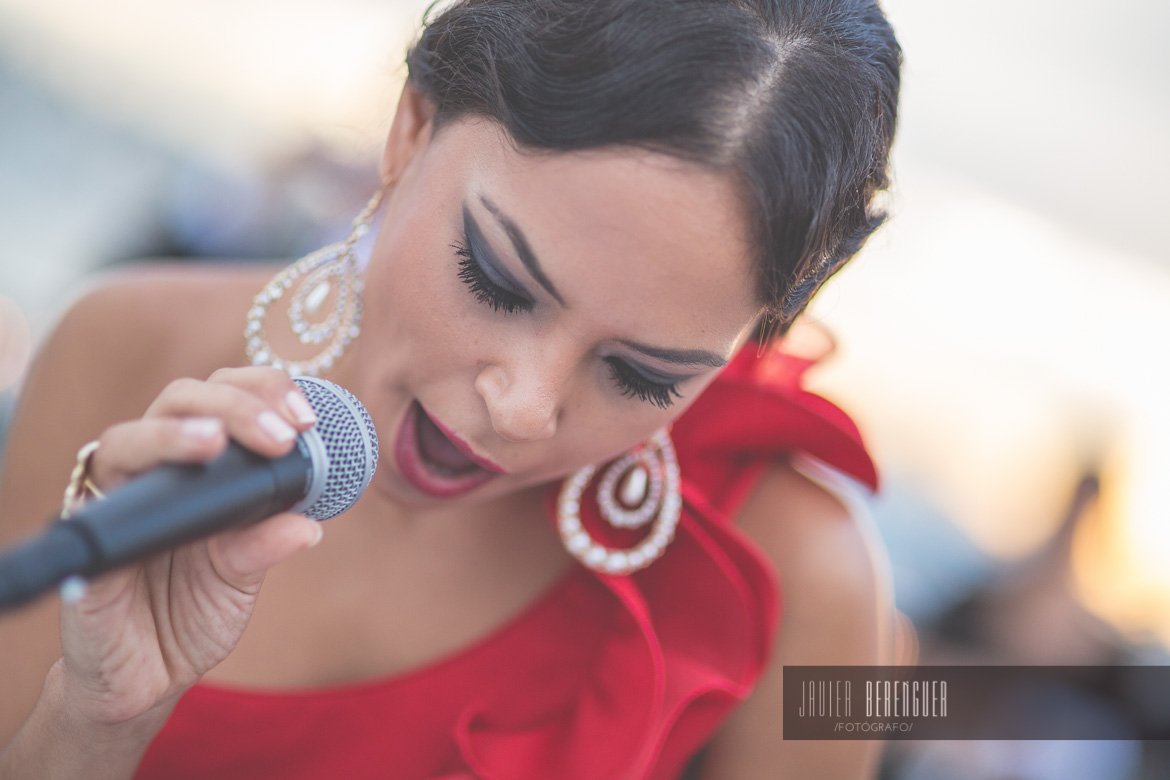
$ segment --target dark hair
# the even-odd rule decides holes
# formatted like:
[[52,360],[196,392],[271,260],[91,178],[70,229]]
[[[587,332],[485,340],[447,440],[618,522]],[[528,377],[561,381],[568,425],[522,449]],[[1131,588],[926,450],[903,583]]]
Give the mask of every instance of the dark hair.
[[435,105],[435,128],[472,113],[499,121],[521,147],[564,151],[618,145],[643,147],[689,159],[735,175],[742,183],[760,250],[760,291],[770,319],[785,329],[819,287],[855,253],[886,216],[872,206],[873,195],[888,186],[887,161],[895,130],[901,50],[876,0],[461,0],[430,19],[407,59],[410,82]]

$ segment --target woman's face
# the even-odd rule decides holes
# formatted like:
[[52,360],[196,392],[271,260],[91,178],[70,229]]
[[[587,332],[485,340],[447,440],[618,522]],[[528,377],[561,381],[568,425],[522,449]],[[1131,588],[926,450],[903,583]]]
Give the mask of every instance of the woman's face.
[[346,379],[368,407],[380,435],[382,460],[374,484],[393,501],[416,504],[455,499],[482,500],[558,479],[585,465],[611,459],[679,416],[747,338],[758,312],[748,225],[731,180],[666,155],[628,149],[536,154],[515,149],[497,123],[473,119],[454,122],[426,139],[399,169],[365,278],[363,330],[346,365]]

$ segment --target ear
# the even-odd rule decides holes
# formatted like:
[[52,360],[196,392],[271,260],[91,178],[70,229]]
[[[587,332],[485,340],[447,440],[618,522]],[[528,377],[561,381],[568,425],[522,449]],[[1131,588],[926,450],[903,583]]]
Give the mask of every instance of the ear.
[[399,100],[383,154],[380,169],[384,181],[398,178],[414,156],[425,147],[431,136],[433,116],[435,112],[434,105],[408,82],[405,86]]

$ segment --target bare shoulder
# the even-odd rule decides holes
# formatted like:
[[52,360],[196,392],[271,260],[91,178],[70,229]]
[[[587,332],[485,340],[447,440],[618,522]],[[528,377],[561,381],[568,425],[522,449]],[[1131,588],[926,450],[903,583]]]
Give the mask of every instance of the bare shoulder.
[[[147,381],[154,375],[195,375],[243,360],[242,337],[245,313],[251,297],[271,273],[271,268],[244,265],[206,264],[158,264],[115,273],[103,279],[68,311],[44,350],[46,362],[58,357],[83,358],[77,352],[105,358],[107,366],[133,370],[132,377]],[[128,377],[112,375],[110,380],[126,382]]]
[[781,619],[772,655],[756,688],[724,725],[705,751],[702,777],[724,780],[806,777],[867,778],[876,776],[880,742],[812,742],[783,740],[783,665],[875,665],[892,663],[894,611],[888,561],[872,522],[860,501],[851,500],[847,481],[813,465],[776,464],[763,478],[741,511],[736,523],[773,562],[780,580]]
[[[0,469],[0,547],[34,531],[56,515],[77,449],[114,423],[139,417],[168,382],[183,375],[204,378],[217,368],[243,362],[242,332],[249,299],[271,272],[271,268],[177,265],[118,272],[103,279],[66,312],[40,349],[26,379],[8,429]],[[45,672],[60,654],[55,599],[47,597],[14,612],[0,615],[0,718],[0,745],[4,744],[26,716],[38,696]]]
[[[0,475],[0,499],[7,510],[16,501],[27,514],[43,515],[55,506],[46,496],[30,496],[30,488],[43,477],[58,482],[68,475],[74,451],[111,424],[140,416],[166,383],[181,376],[205,377],[217,368],[243,362],[242,332],[249,290],[254,291],[268,270],[251,267],[175,265],[153,266],[114,273],[101,280],[66,312],[40,349],[23,386],[6,441],[4,468]],[[6,511],[0,513],[0,540],[19,521]]]
[[[802,627],[794,624],[793,608],[813,601],[850,612],[871,612],[888,596],[889,574],[885,550],[856,486],[826,467],[809,460],[775,464],[764,476],[736,519],[737,525],[769,556],[779,575],[785,612],[780,631],[781,637]],[[814,661],[818,663],[842,663],[846,661]]]

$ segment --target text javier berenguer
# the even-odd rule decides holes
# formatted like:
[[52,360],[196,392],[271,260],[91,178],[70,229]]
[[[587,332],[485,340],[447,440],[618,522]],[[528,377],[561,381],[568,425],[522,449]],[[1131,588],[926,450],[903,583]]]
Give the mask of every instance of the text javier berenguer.
[[[867,680],[865,684],[865,717],[905,718],[910,717],[947,717],[947,682],[943,680],[913,680],[909,681]],[[800,706],[796,714],[800,717],[819,717],[840,718],[853,716],[853,682],[848,680],[802,680]]]

